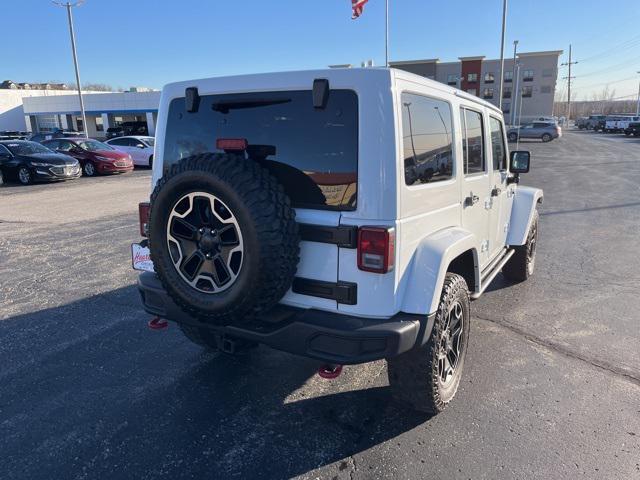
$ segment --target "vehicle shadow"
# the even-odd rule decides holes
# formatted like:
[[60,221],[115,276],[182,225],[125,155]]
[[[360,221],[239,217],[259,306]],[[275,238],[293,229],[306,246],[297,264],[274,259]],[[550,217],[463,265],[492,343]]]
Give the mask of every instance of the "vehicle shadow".
[[[139,308],[136,289],[130,286],[53,308],[5,319],[0,324],[0,422],[4,431],[0,443],[8,478],[159,478],[287,478],[335,463],[336,474],[351,467],[349,457],[394,438],[424,423],[429,417],[400,408],[391,401],[385,375],[373,374],[368,379],[348,368],[338,380],[328,381],[314,377],[318,362],[261,347],[237,357],[207,353],[184,338],[175,325],[163,332],[151,331],[145,326],[150,317]],[[362,389],[352,391],[354,382]]]

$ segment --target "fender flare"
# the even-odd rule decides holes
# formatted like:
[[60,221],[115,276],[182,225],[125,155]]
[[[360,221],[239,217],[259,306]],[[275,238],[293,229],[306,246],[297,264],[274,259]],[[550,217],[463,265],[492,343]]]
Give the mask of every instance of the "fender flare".
[[460,227],[451,227],[432,234],[424,238],[418,245],[402,280],[405,286],[404,293],[400,310],[407,313],[418,314],[429,314],[436,311],[448,266],[457,257],[463,253],[471,250],[473,254],[475,282],[479,286],[479,277],[477,239],[474,234]]
[[509,223],[509,229],[506,241],[506,245],[515,246],[524,245],[527,238],[537,204],[543,202],[543,190],[525,186],[518,186],[515,190],[515,197]]

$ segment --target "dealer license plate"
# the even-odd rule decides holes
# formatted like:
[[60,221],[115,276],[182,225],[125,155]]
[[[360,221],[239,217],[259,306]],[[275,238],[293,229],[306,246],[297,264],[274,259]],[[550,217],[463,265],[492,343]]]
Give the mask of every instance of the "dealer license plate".
[[136,243],[131,245],[132,263],[133,269],[141,271],[154,272],[154,268],[153,263],[150,257],[150,253],[149,248]]

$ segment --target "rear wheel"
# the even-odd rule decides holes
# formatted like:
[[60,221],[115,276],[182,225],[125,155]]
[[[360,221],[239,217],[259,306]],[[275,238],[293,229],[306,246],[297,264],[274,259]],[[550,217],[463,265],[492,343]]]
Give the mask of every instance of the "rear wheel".
[[29,169],[28,168],[23,166],[19,168],[18,173],[18,178],[19,182],[23,185],[28,185],[32,183],[32,175]]
[[457,274],[447,273],[445,279],[431,336],[425,345],[417,347],[397,357],[388,359],[388,373],[391,390],[395,399],[410,406],[416,410],[431,414],[436,414],[442,411],[454,398],[460,382],[467,349],[470,327],[470,305],[468,288],[464,278]]
[[515,282],[521,282],[525,281],[533,274],[535,267],[536,252],[538,232],[539,215],[536,209],[525,245],[515,247],[515,253],[502,269],[503,275],[508,279]]
[[84,165],[83,170],[85,176],[91,177],[96,175],[96,170],[95,165],[91,162],[87,161]]
[[541,138],[543,142],[547,142],[551,141],[552,137],[550,134],[546,133],[544,134],[543,134]]
[[153,165],[153,156],[152,154],[149,158],[148,163],[148,167],[151,169]]

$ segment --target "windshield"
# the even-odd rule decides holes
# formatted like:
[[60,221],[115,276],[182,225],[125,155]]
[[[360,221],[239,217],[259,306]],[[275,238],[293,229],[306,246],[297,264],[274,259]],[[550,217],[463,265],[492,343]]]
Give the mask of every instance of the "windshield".
[[28,141],[23,141],[19,142],[15,142],[2,144],[10,150],[12,154],[17,155],[28,155],[46,153],[54,153],[53,151],[46,147],[36,142]]
[[154,138],[152,137],[146,137],[141,140],[149,146],[152,147],[154,146]]
[[77,142],[78,146],[85,150],[90,152],[104,150],[115,150],[114,148],[107,144],[94,140],[86,140]]

